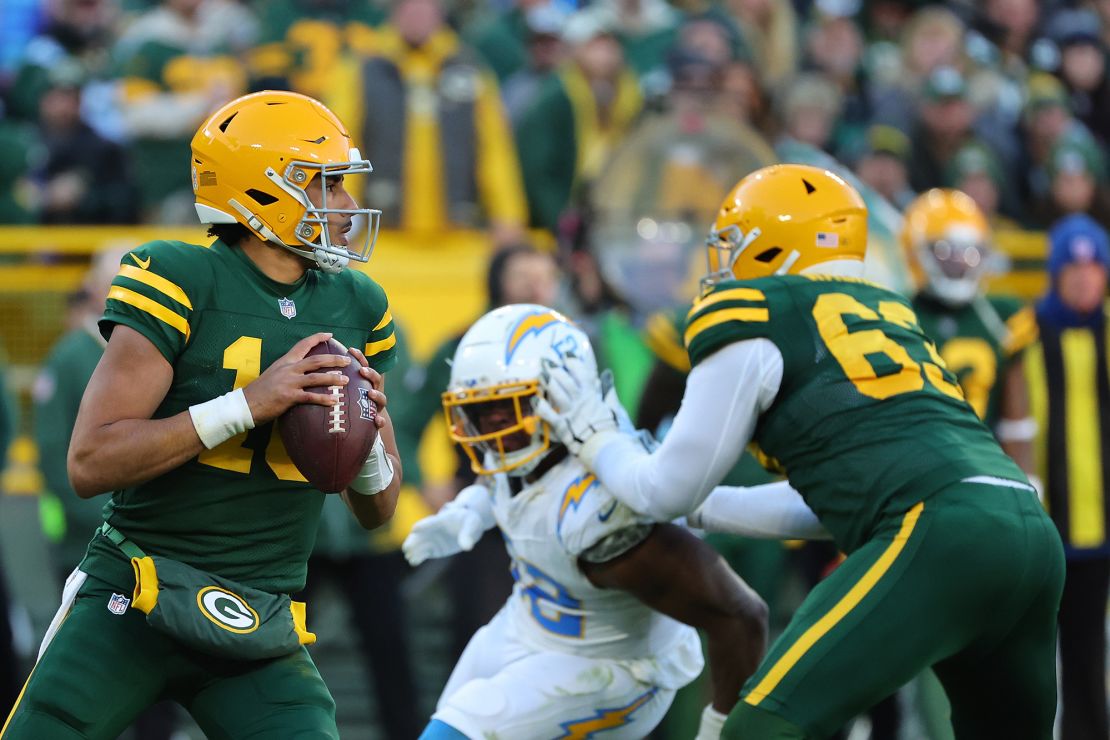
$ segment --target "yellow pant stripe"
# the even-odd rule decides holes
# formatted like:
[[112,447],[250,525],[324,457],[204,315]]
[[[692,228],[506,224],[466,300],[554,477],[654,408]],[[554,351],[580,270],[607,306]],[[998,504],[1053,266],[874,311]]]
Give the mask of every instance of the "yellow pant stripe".
[[1097,375],[1096,343],[1092,332],[1086,329],[1068,329],[1061,334],[1061,345],[1064,361],[1066,438],[1068,451],[1067,460],[1069,540],[1076,547],[1100,546],[1105,540],[1103,500],[1103,482]]
[[364,354],[368,358],[393,347],[396,343],[396,335],[394,333],[386,338],[375,342],[368,343],[365,348]]
[[924,508],[924,502],[920,502],[907,512],[902,521],[901,528],[888,547],[857,583],[847,592],[833,608],[804,632],[801,636],[772,667],[743,701],[755,707],[771,693],[786,675],[813,646],[859,604],[888,570],[904,548]]
[[34,667],[25,682],[2,728],[0,728],[0,739],[4,736],[12,719],[17,711],[29,683],[34,674]]
[[118,275],[146,284],[189,309],[194,308],[184,290],[170,280],[149,271],[130,265],[122,265]]
[[748,307],[738,307],[718,310],[695,320],[687,327],[684,338],[685,345],[689,347],[694,339],[700,332],[729,321],[764,322],[769,321],[769,312],[768,308]]
[[114,299],[133,306],[155,317],[185,335],[187,341],[190,332],[187,320],[178,314],[153,300],[143,295],[120,286],[114,286],[109,290],[108,299]]
[[712,293],[704,299],[696,301],[688,313],[687,320],[708,307],[723,302],[733,300],[756,301],[765,301],[765,294],[756,288],[739,287]]

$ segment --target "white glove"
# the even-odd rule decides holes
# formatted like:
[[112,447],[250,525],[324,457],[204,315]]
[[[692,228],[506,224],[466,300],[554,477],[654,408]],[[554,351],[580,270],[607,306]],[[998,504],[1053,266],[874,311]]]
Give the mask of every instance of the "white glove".
[[471,550],[484,533],[492,524],[492,513],[483,509],[483,502],[488,509],[489,490],[481,484],[474,484],[460,491],[456,498],[442,507],[438,513],[416,522],[411,531],[402,544],[402,551],[409,564],[415,566],[430,558],[441,558],[461,552]]
[[712,705],[707,705],[702,713],[698,732],[694,740],[719,740],[722,730],[727,719],[727,715],[721,713],[714,709]]
[[540,381],[546,396],[535,401],[534,410],[551,428],[557,438],[588,468],[592,468],[597,455],[606,442],[618,433],[618,417],[602,396],[600,381],[578,358],[567,357],[563,366],[545,359]]

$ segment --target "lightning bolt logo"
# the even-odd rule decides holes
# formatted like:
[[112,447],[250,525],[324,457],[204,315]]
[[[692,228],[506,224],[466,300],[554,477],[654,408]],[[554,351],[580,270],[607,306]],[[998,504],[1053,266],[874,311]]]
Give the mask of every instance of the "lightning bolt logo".
[[623,707],[597,710],[591,717],[559,724],[565,732],[555,740],[589,740],[598,732],[623,726],[631,722],[630,715],[653,698],[658,689],[654,688],[636,698],[629,704]]
[[538,334],[551,325],[563,323],[563,317],[552,311],[530,313],[520,320],[510,333],[506,348],[505,362],[508,363],[522,340],[530,334]]
[[572,507],[576,510],[588,491],[598,483],[596,477],[591,473],[587,473],[572,481],[564,493],[560,507],[559,516],[559,525],[568,509]]

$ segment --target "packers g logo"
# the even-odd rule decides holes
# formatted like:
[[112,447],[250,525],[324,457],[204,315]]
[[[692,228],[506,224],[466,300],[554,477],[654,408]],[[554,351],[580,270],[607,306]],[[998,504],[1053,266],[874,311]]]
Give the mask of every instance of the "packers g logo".
[[216,586],[208,586],[198,591],[197,598],[198,608],[205,617],[221,628],[234,633],[243,634],[252,632],[259,627],[259,618],[257,612],[241,597],[231,592]]

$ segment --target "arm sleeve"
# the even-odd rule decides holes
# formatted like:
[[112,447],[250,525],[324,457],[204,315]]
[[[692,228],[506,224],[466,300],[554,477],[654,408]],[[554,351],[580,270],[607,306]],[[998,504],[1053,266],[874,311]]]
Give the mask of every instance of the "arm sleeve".
[[371,326],[366,344],[363,351],[371,368],[383,374],[394,367],[397,361],[397,338],[394,321],[388,306],[384,290],[374,282],[372,286],[375,292],[374,303],[381,306],[374,311],[373,319],[375,323]]
[[718,487],[713,489],[699,510],[700,526],[708,531],[769,539],[829,539],[830,535],[798,492],[791,487],[787,480],[753,487]]
[[739,458],[751,438],[758,416],[772,404],[782,382],[783,356],[769,339],[757,338],[730,344],[705,359],[689,375],[683,400],[672,427],[658,449],[649,455],[638,440],[624,435],[615,438],[601,449],[596,460],[596,474],[614,496],[633,509],[657,521],[670,521],[695,509]]

